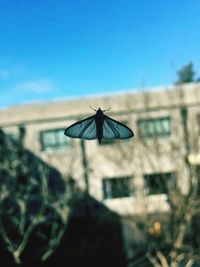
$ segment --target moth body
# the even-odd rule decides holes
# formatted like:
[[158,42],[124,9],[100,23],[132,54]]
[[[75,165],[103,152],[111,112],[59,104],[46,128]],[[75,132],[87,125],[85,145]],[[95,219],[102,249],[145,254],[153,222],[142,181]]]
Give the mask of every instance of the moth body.
[[103,132],[104,116],[103,111],[99,108],[96,113],[95,121],[96,125],[97,138],[99,142],[100,145],[103,137]]

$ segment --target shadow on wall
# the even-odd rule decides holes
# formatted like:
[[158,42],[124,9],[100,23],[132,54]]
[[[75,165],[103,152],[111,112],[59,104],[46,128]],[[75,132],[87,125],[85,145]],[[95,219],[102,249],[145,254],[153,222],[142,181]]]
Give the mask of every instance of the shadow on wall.
[[125,267],[126,263],[120,218],[103,205],[90,196],[83,193],[79,192],[70,197],[69,190],[66,190],[66,185],[58,171],[45,163],[38,158],[32,153],[23,148],[22,144],[16,142],[8,137],[0,129],[0,241],[0,266],[8,267],[21,266],[28,267],[35,266],[39,267],[70,266],[76,267],[81,265],[90,266],[105,266]]

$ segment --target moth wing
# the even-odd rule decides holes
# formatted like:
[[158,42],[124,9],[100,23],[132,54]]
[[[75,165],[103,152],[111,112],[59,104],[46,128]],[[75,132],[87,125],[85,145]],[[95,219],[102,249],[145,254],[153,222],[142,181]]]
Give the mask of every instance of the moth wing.
[[73,124],[67,128],[65,130],[64,134],[67,136],[75,138],[80,138],[90,140],[96,139],[97,138],[96,127],[95,115],[93,116],[92,116],[83,120],[77,122]]
[[103,133],[103,138],[106,139],[124,139],[129,138],[134,136],[134,134],[131,129],[122,123],[115,120],[105,115],[104,116]]

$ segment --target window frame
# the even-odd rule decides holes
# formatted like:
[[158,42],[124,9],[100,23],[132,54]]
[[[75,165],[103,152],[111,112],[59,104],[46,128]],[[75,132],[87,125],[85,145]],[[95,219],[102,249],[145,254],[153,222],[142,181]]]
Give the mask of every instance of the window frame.
[[[116,145],[118,140],[119,139],[104,139],[104,137],[99,145],[99,142],[97,142],[99,146],[105,147],[104,146],[106,147],[112,145]],[[128,120],[119,120],[119,122],[126,125],[128,124]],[[126,141],[130,139],[124,139]]]
[[[161,172],[163,173],[155,172],[157,173],[145,174],[143,175],[144,183],[144,190],[145,194],[149,196],[151,195],[155,195],[168,194],[169,192],[168,193],[169,188],[173,188],[175,189],[176,185],[176,179],[177,175],[176,172]],[[166,183],[163,187],[163,184],[162,180],[161,180],[162,186],[162,190],[163,188],[165,189],[159,192],[159,190],[155,188],[149,186],[149,181],[147,181],[147,179],[151,180],[151,176],[153,178],[154,176],[155,183],[159,184],[159,181],[157,181],[161,178],[166,180],[166,178],[169,184],[169,182],[171,183],[170,187],[168,186],[170,185]],[[151,189],[151,188],[153,188],[152,192]],[[157,178],[159,177],[159,179]],[[173,186],[172,184],[173,182]]]
[[[163,117],[147,118],[143,119],[139,119],[137,120],[138,136],[141,138],[147,138],[149,139],[157,137],[162,138],[169,137],[172,133],[172,118],[169,116],[161,116]],[[160,127],[161,126],[163,121],[168,120],[169,128],[169,130],[168,131],[164,131],[164,128],[162,132],[157,131],[156,124],[158,122],[160,122]],[[149,128],[151,123],[152,125],[153,130],[152,134],[149,133],[147,129],[148,126]],[[144,132],[143,130],[142,132],[140,124],[141,125],[144,124],[145,130]],[[149,122],[149,126],[148,124]]]
[[[122,176],[106,177],[102,178],[102,188],[103,200],[125,198],[133,196],[135,193],[135,189],[134,191],[133,185],[130,191],[130,186],[131,182],[133,182],[134,177],[131,175],[125,175],[127,176]],[[117,182],[117,180],[124,181],[121,179],[127,179],[127,188],[123,188],[123,192],[117,191],[114,192],[119,185],[112,185],[111,181]],[[106,182],[109,182],[110,190],[110,192],[107,192],[106,189]],[[115,188],[112,188],[113,187]]]
[[[54,150],[60,150],[71,145],[70,143],[72,143],[69,141],[65,143],[62,143],[57,140],[59,140],[58,135],[59,134],[55,134],[62,131],[63,131],[63,137],[64,135],[65,128],[50,128],[52,129],[47,129],[40,131],[39,136],[40,143],[41,149],[41,151],[45,151],[46,152]],[[55,144],[47,145],[45,145],[44,139],[45,133],[54,133],[54,140],[56,140]],[[67,141],[68,137],[66,136],[65,136]]]

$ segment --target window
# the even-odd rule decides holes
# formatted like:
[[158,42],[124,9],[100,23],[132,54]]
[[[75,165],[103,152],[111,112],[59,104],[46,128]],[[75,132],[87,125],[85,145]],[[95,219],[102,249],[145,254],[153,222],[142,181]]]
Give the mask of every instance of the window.
[[153,173],[155,174],[144,175],[145,183],[145,193],[149,195],[156,194],[164,194],[168,193],[169,189],[171,191],[176,188],[176,175],[173,173]]
[[195,167],[196,171],[197,183],[197,195],[200,196],[200,165],[196,165]]
[[18,141],[19,139],[18,134],[14,133],[9,133],[7,134],[9,138],[15,141]]
[[64,135],[64,129],[51,129],[53,130],[48,130],[40,132],[40,138],[42,150],[47,151],[58,149],[61,149],[65,147],[70,145],[70,142],[68,137]]
[[99,144],[104,146],[105,145],[111,145],[115,143],[117,141],[114,139],[102,139],[101,144]]
[[[102,146],[106,145],[104,146],[111,145],[112,145],[116,143],[116,139],[102,139],[102,141],[100,145],[104,145]],[[126,120],[120,120],[120,122],[126,125],[128,124],[128,121]],[[124,140],[129,140],[127,139],[126,139]]]
[[124,177],[105,178],[104,178],[102,182],[103,188],[103,198],[106,199],[119,198],[124,197],[128,197],[132,195],[133,194],[132,185],[132,176],[126,176]]
[[200,114],[197,114],[197,121],[199,129],[199,135],[200,133]]
[[171,121],[170,117],[164,117],[162,118],[148,119],[144,119],[138,120],[138,126],[139,136],[142,137],[150,137],[148,138],[155,137],[162,137],[169,136],[171,133]]

